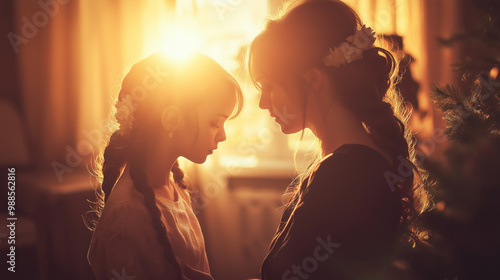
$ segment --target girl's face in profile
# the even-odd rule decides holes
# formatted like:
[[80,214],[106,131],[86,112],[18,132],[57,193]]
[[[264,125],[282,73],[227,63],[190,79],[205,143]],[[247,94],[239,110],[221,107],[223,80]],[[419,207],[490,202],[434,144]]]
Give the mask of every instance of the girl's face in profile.
[[259,84],[261,85],[261,95],[259,105],[260,109],[268,110],[270,114],[280,126],[283,133],[288,134],[292,134],[300,131],[304,129],[303,122],[303,113],[304,107],[300,101],[300,93],[297,86],[294,83],[290,82],[286,84],[275,82],[264,78],[259,80]]
[[193,162],[200,164],[206,161],[207,156],[211,154],[217,149],[218,143],[222,142],[226,140],[225,128],[225,124],[227,120],[231,115],[236,105],[236,97],[234,93],[221,93],[212,95],[213,97],[202,103],[197,106],[196,111],[197,115],[185,126],[188,131],[186,138],[183,142],[184,150],[183,156]]

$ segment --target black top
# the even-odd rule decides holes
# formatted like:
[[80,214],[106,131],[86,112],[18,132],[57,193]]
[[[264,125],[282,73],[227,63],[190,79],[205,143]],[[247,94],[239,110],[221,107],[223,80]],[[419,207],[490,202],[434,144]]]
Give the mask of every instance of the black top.
[[293,201],[285,210],[279,227],[273,239],[270,250],[262,266],[262,280],[275,280],[288,279],[293,280],[306,279],[310,280],[323,279],[381,279],[394,253],[401,214],[401,199],[398,191],[393,192],[384,176],[385,172],[393,172],[392,166],[387,159],[378,152],[366,146],[357,144],[347,144],[340,147],[322,161],[316,171],[303,183]]

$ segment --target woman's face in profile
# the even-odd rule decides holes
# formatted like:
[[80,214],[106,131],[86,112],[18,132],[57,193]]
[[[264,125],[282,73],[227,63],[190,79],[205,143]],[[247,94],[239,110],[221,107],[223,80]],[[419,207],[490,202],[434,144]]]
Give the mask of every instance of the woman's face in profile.
[[280,126],[283,133],[288,134],[292,134],[300,131],[304,128],[303,123],[303,115],[304,105],[300,101],[300,93],[296,84],[292,82],[284,83],[280,83],[263,78],[258,80],[261,87],[261,95],[259,105],[260,109],[268,110],[270,114]]

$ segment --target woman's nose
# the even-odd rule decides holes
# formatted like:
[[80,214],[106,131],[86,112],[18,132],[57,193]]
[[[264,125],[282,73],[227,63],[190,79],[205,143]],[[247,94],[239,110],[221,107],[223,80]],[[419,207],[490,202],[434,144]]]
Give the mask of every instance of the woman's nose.
[[260,97],[259,106],[262,109],[270,109],[270,104],[269,95],[265,93],[262,93]]

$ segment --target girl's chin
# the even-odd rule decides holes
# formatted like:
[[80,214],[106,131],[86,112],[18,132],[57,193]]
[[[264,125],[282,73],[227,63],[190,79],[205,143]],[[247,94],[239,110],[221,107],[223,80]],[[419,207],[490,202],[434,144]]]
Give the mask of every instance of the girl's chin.
[[202,164],[207,160],[207,156],[209,155],[201,155],[199,156],[194,157],[186,158],[190,161],[197,164]]
[[194,163],[200,164],[202,164],[207,160],[207,156],[205,156],[201,158]]

